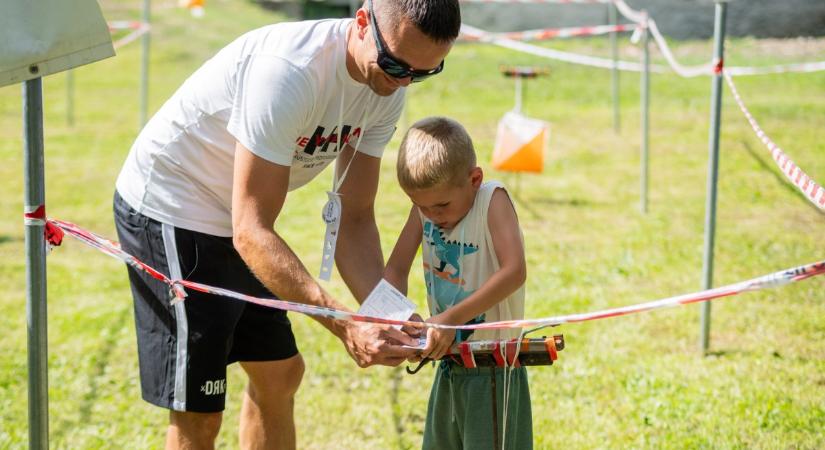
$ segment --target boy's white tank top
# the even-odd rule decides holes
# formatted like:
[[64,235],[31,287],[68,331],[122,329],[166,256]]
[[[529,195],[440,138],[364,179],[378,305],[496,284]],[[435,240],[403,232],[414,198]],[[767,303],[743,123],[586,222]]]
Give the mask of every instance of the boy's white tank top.
[[[489,181],[482,184],[476,194],[473,206],[464,218],[451,230],[442,229],[421,214],[423,228],[422,249],[428,305],[432,315],[437,314],[465,299],[475,291],[500,268],[488,224],[488,212],[491,198],[496,189],[507,190],[499,181]],[[478,318],[484,322],[524,319],[524,284]],[[498,340],[518,337],[519,329],[477,330],[470,336],[469,340]],[[523,234],[519,232],[523,243]]]

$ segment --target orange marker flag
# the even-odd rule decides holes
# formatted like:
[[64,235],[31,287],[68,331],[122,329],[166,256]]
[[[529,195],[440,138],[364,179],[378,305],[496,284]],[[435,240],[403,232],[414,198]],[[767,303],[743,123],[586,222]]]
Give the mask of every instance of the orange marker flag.
[[202,17],[204,14],[204,0],[179,0],[179,6],[182,7],[188,8],[194,17]]
[[498,170],[517,172],[530,172],[539,173],[543,171],[544,152],[549,139],[549,123],[539,120],[526,117],[519,113],[512,111],[505,114],[499,122],[494,150],[492,157],[492,167]]

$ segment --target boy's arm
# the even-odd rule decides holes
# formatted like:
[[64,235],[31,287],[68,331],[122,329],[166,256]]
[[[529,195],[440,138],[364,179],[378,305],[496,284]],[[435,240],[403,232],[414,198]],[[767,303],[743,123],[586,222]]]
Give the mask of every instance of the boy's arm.
[[414,205],[410,211],[408,218],[391,254],[383,275],[386,280],[400,291],[406,295],[408,284],[408,278],[411,267],[417,251],[421,243],[421,239],[423,231],[417,209]]
[[500,268],[471,295],[459,303],[430,320],[445,324],[463,324],[483,313],[517,290],[526,281],[526,266],[523,243],[521,239],[519,225],[516,213],[509,197],[503,189],[496,189],[492,196],[488,212],[488,225]]

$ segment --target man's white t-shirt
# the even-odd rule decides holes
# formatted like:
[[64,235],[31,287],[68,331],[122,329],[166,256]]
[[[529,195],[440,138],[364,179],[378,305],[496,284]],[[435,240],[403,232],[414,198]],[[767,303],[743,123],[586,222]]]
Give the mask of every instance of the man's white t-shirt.
[[219,236],[231,236],[231,198],[235,144],[236,140],[258,156],[274,163],[290,167],[289,189],[293,190],[309,182],[338,156],[338,136],[364,154],[380,158],[394,131],[404,103],[404,87],[387,97],[378,96],[366,85],[353,81],[346,68],[346,35],[351,18],[270,25],[247,33],[223,49],[193,74],[150,120],[133,145],[116,183],[117,190],[125,201],[142,214],[173,226]]

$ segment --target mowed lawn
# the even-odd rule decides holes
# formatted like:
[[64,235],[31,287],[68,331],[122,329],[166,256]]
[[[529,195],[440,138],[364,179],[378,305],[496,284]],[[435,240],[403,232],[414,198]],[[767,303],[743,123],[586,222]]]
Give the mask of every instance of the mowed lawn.
[[[444,73],[410,89],[408,108],[384,159],[377,211],[384,253],[388,255],[410,205],[395,182],[394,165],[399,136],[411,122],[428,115],[449,115],[465,124],[474,138],[487,179],[499,178],[512,187],[525,237],[528,262],[527,317],[539,317],[604,309],[700,290],[707,171],[710,81],[657,74],[652,77],[649,213],[639,212],[639,76],[628,72],[621,75],[622,129],[613,133],[609,72],[545,60],[479,44],[460,44],[449,55]],[[825,448],[825,280],[821,277],[773,290],[751,293],[714,302],[710,356],[698,352],[699,306],[691,306],[544,330],[565,335],[567,346],[554,366],[530,369],[536,447],[546,449],[635,448]],[[167,413],[140,400],[133,320],[125,269],[121,264],[68,238],[48,259],[49,387],[50,438],[53,448],[160,448],[163,444]],[[117,57],[75,70],[75,126],[66,126],[65,75],[57,74],[44,79],[47,213],[114,239],[111,206],[114,181],[138,129],[139,43],[120,49]],[[714,285],[722,285],[825,258],[825,217],[788,185],[724,88]],[[308,368],[295,406],[300,449],[404,449],[420,447],[432,368],[410,377],[401,367],[358,369],[336,339],[310,318],[290,315]],[[0,370],[0,448],[24,448],[27,444],[26,322],[22,212],[22,136],[20,86],[0,88]],[[248,29],[285,19],[245,1],[211,0],[201,21],[167,1],[155,3],[151,59],[150,110],[154,112],[185,78],[218,49]],[[812,178],[825,182],[825,73],[737,77],[738,89],[764,129]],[[500,64],[531,64],[549,67],[550,76],[528,82],[525,112],[551,123],[552,132],[544,173],[517,177],[492,171],[489,163],[498,119],[513,106],[513,82],[498,74]],[[332,178],[329,172],[308,186],[291,194],[276,226],[313,273],[317,272],[324,229],[318,215]],[[737,39],[728,41],[728,65],[767,64],[822,59],[825,40],[764,41]],[[237,448],[237,421],[244,374],[236,364],[229,369],[228,402],[219,447]],[[673,43],[678,57],[689,64],[710,59],[710,41]],[[559,48],[594,55],[609,55],[605,38],[552,43]],[[108,20],[138,19],[140,2],[102,1]],[[410,296],[424,309],[421,263],[414,264]],[[327,287],[351,308],[357,307],[337,275]],[[640,50],[622,37],[621,56],[635,61]]]

